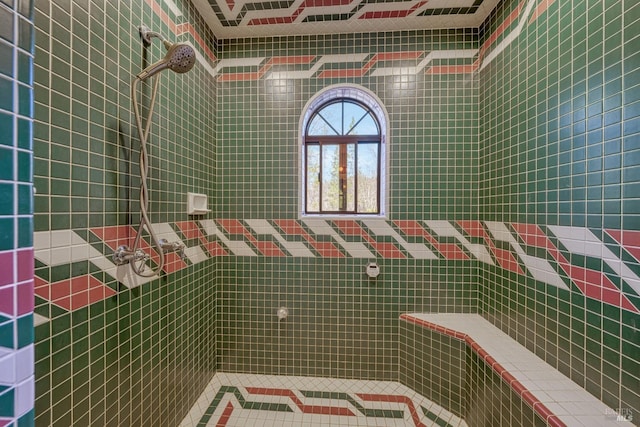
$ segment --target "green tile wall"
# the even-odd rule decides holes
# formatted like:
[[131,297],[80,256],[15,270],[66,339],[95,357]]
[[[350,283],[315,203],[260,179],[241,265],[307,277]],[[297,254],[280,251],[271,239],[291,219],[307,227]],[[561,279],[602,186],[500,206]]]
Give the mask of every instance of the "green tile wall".
[[33,2],[26,0],[19,2],[0,1],[0,223],[0,426],[33,426],[34,414],[33,390],[35,381],[32,357],[34,351],[33,314],[33,179],[32,139],[33,97],[32,65],[33,61]]
[[[477,82],[472,76],[462,74],[426,75],[424,69],[416,73],[406,69],[389,76],[376,77],[370,71],[362,77],[342,78],[320,78],[321,73],[302,79],[263,78],[258,80],[237,82],[219,82],[216,157],[218,169],[216,192],[216,213],[219,218],[298,218],[298,127],[303,108],[309,99],[324,88],[337,83],[351,83],[363,86],[378,95],[389,114],[390,140],[388,149],[390,160],[389,219],[467,219],[476,217],[477,100]],[[263,58],[263,64],[273,57],[297,55],[312,55],[317,62],[327,55],[348,55],[365,54],[365,61],[347,60],[328,64],[321,70],[353,68],[359,70],[378,53],[417,51],[422,53],[421,59],[433,51],[477,48],[477,37],[473,30],[452,30],[365,34],[287,37],[226,40],[220,42],[220,59]],[[375,66],[414,67],[418,61],[411,60],[389,64],[379,63]],[[270,71],[275,73],[292,68],[275,66]],[[237,71],[258,71],[252,68]]]
[[[389,114],[389,219],[446,220],[476,218],[477,95],[477,83],[473,76],[461,74],[437,75],[409,72],[405,70],[391,76],[377,77],[370,72],[359,78],[321,78],[319,72],[305,79],[281,79],[265,78],[236,82],[218,81],[216,161],[217,171],[215,210],[217,218],[258,219],[297,219],[299,210],[298,161],[298,125],[305,103],[321,89],[341,82],[361,85],[378,95]],[[439,261],[377,259],[383,274],[371,283],[364,274],[367,259],[242,258],[226,257],[220,262],[217,307],[218,368],[225,371],[383,379],[397,378],[397,317],[404,311],[474,311],[476,303],[475,264]],[[327,55],[364,54],[366,59],[327,64],[325,69],[361,68],[377,53],[420,51],[423,56],[432,51],[477,48],[476,33],[468,30],[322,36],[284,37],[229,40],[220,40],[220,59],[263,58],[263,64],[273,57],[310,54],[317,62]],[[292,314],[286,322],[277,323],[276,309],[286,305]],[[415,60],[375,66],[416,66]],[[291,66],[274,66],[269,72],[292,71]],[[228,72],[256,72],[256,68],[246,67]]]
[[[388,220],[479,220],[590,228],[601,238],[603,228],[640,230],[637,192],[639,57],[633,46],[638,42],[640,7],[630,0],[556,0],[481,71],[456,74],[399,73],[378,78],[370,72],[350,78],[258,79],[235,82],[216,80],[200,63],[188,74],[163,73],[151,145],[151,222],[185,221],[183,195],[190,190],[210,195],[214,219],[298,219],[298,125],[303,106],[315,93],[334,83],[360,84],[378,95],[390,115]],[[49,320],[36,328],[36,425],[176,425],[216,369],[227,371],[400,380],[398,314],[413,311],[479,312],[611,406],[640,412],[638,365],[638,316],[585,297],[575,289],[563,291],[479,262],[377,259],[383,273],[375,282],[364,278],[365,259],[225,256],[192,266],[130,291],[86,261],[55,267],[36,262],[37,277],[63,279],[82,274],[98,275],[118,295],[70,313],[37,297],[35,312]],[[71,230],[89,240],[88,228],[137,223],[137,140],[133,134],[129,87],[132,75],[163,54],[157,42],[145,57],[136,29],[141,22],[172,38],[176,37],[150,6],[152,0],[132,2],[41,2],[35,8],[36,38],[34,128],[35,231]],[[220,59],[250,59],[297,55],[366,54],[367,61],[379,53],[479,48],[520,3],[504,0],[481,29],[261,38],[215,41],[189,2],[180,2],[183,18],[163,10],[171,19],[192,23]],[[640,267],[613,244],[609,247],[638,274]],[[332,69],[363,68],[362,60],[329,64]],[[600,260],[588,260],[599,270],[621,283]],[[275,310],[287,305],[291,317],[278,323]],[[28,223],[8,228],[30,237]],[[494,380],[482,374],[477,391]],[[256,72],[254,67],[239,67],[228,72]],[[515,23],[493,45],[503,41]]]
[[[484,220],[587,227],[599,238],[607,228],[637,231],[640,227],[640,209],[637,199],[639,185],[640,121],[640,55],[637,48],[640,31],[640,3],[632,1],[600,1],[574,0],[552,2],[548,9],[534,21],[524,25],[522,33],[489,65],[479,73],[480,150],[479,154],[480,200],[479,212]],[[575,286],[570,292],[508,275],[502,270],[483,264],[479,268],[482,294],[480,308],[486,316],[543,358],[614,409],[640,414],[640,370],[636,362],[640,357],[640,316],[585,297]],[[482,44],[520,2],[505,0],[480,30]],[[598,259],[583,259],[577,257],[572,260],[603,272],[620,286],[620,278]],[[637,275],[640,266],[616,245],[610,245],[615,255],[622,258]],[[631,296],[632,290],[621,288]]]
[[[474,312],[477,301],[477,288],[470,263],[445,264],[439,261],[409,260],[379,260],[381,274],[374,280],[366,278],[361,259],[331,259],[226,257],[218,266],[219,278],[216,321],[218,352],[218,367],[221,371],[384,380],[398,380],[398,317],[403,312]],[[281,306],[289,308],[289,318],[278,322],[277,311]]]
[[[92,227],[138,224],[138,139],[134,129],[129,86],[135,73],[165,55],[158,39],[146,52],[138,35],[137,26],[144,24],[171,40],[192,42],[205,59],[207,55],[189,33],[178,34],[151,9],[152,1],[116,2],[88,1],[57,2],[42,0],[35,3],[36,56],[34,73],[35,121],[35,228],[38,233],[68,229],[92,243],[100,251],[105,250],[87,230]],[[210,259],[131,290],[124,287],[89,260],[54,266],[36,262],[36,276],[53,281],[90,273],[115,291],[117,295],[69,312],[37,296],[35,311],[45,319],[36,329],[36,425],[73,426],[176,425],[184,416],[215,371],[214,302],[215,262]],[[198,63],[188,74],[162,73],[149,144],[150,168],[149,174],[151,222],[186,221],[186,191],[210,194],[214,184],[215,84],[205,65]],[[178,17],[160,1],[162,11],[174,24],[190,23],[213,50],[216,42],[190,2],[177,2],[183,15]],[[150,84],[143,84],[143,105],[149,105]]]

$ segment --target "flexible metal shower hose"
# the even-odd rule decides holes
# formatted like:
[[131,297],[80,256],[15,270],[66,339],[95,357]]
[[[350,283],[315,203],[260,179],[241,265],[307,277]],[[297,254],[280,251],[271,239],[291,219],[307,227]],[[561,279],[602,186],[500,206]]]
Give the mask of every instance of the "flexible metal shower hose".
[[131,250],[135,253],[139,249],[142,234],[145,226],[159,254],[160,260],[159,265],[154,269],[150,267],[147,270],[146,259],[143,258],[141,262],[132,261],[131,264],[134,272],[140,276],[145,277],[152,277],[161,273],[165,263],[165,255],[154,232],[148,217],[148,205],[149,201],[147,181],[148,171],[149,167],[148,162],[147,143],[150,126],[158,88],[158,79],[153,77],[153,86],[149,109],[144,130],[137,97],[137,88],[140,78],[136,77],[131,86],[131,94],[136,125],[138,131],[140,142],[140,158],[139,162],[140,176],[141,181],[140,186],[140,222],[133,245]]

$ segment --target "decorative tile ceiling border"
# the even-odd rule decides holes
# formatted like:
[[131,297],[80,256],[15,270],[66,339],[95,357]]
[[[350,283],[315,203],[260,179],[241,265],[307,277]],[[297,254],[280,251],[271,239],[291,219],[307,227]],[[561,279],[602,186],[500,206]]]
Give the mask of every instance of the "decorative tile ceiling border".
[[[511,223],[471,220],[458,221],[418,220],[389,221],[380,219],[345,220],[302,219],[223,219],[152,224],[159,238],[185,243],[186,261],[168,253],[164,274],[170,274],[214,257],[227,256],[268,257],[390,259],[418,259],[452,261],[478,261],[568,291],[579,292],[585,296],[640,314],[640,232],[623,230],[602,230],[602,239],[592,230],[583,227],[549,226],[545,229],[535,224]],[[40,266],[56,266],[88,261],[93,270],[83,272],[74,277],[51,278],[39,275],[41,268],[36,269],[36,295],[64,311],[72,311],[114,295],[116,281],[130,288],[146,283],[158,277],[142,278],[132,273],[130,265],[116,266],[111,258],[114,249],[123,244],[131,244],[135,231],[130,225],[71,231],[36,232],[34,236],[35,257]],[[151,262],[157,264],[159,255],[143,241],[142,249],[150,255]]]
[[[254,2],[227,0],[209,0],[209,5],[220,23],[224,27],[229,27],[282,24],[337,21],[368,20],[390,18],[405,18],[412,15],[419,16],[464,15],[475,14],[485,0],[466,1],[467,6],[457,7],[430,7],[428,0],[389,0],[381,3],[375,0],[301,0],[259,1]],[[255,15],[264,15],[261,18]]]
[[[525,25],[531,24],[539,18],[555,0],[523,0],[487,38],[479,49],[468,49],[423,51],[372,52],[368,53],[325,55],[307,55],[221,59],[212,74],[221,82],[252,81],[262,79],[311,79],[358,78],[368,75],[374,77],[398,75],[414,75],[423,72],[430,75],[455,74],[470,74],[482,69],[492,62],[495,57],[520,35]],[[362,63],[359,67],[353,68],[353,63]],[[344,68],[335,68],[341,64],[345,64]],[[461,65],[460,60],[469,60]],[[243,69],[255,69],[250,71]]]
[[278,0],[274,1],[222,0],[194,0],[194,5],[209,24],[218,39],[227,39],[268,36],[355,33],[425,29],[460,28],[478,28],[490,14],[500,0],[389,0],[385,1],[371,0]]

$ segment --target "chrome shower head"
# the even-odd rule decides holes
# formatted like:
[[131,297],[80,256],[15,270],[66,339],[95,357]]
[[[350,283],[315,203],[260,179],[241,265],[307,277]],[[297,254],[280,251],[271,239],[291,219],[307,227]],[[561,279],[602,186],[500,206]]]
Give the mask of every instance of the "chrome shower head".
[[195,64],[196,57],[194,49],[189,45],[185,43],[177,43],[173,44],[165,40],[163,42],[167,50],[165,57],[161,60],[151,65],[146,68],[136,76],[138,79],[143,80],[148,78],[167,68],[177,73],[184,73],[189,71]]

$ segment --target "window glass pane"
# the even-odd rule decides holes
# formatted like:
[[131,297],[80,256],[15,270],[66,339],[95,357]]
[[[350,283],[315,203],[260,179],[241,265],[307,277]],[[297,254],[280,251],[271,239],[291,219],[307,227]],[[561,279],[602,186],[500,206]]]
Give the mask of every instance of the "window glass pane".
[[307,160],[306,164],[307,170],[306,202],[308,211],[318,212],[320,209],[319,203],[320,197],[320,183],[319,179],[320,165],[320,145],[307,145]]
[[339,211],[339,149],[337,145],[322,145],[322,210],[329,211]]
[[350,130],[356,125],[361,118],[367,114],[367,111],[359,105],[349,102],[344,102],[344,134],[351,134]]
[[327,123],[323,118],[318,115],[316,115],[310,124],[308,128],[308,135],[320,136],[321,135],[337,135],[335,131]]
[[341,101],[336,103],[330,104],[322,109],[319,113],[341,136],[343,134],[342,125],[342,105]]
[[379,133],[378,127],[376,122],[370,114],[367,114],[354,128],[350,130],[349,135],[378,135]]
[[356,152],[356,148],[355,144],[350,144],[345,147],[347,156],[346,161],[347,166],[346,175],[346,180],[345,184],[346,188],[343,188],[343,192],[346,199],[346,210],[353,212],[355,211],[355,199],[356,195],[355,188],[355,174]]
[[359,143],[357,147],[358,153],[357,177],[358,179],[358,212],[363,213],[370,213],[377,212],[378,208],[378,169],[379,145],[374,143]]

